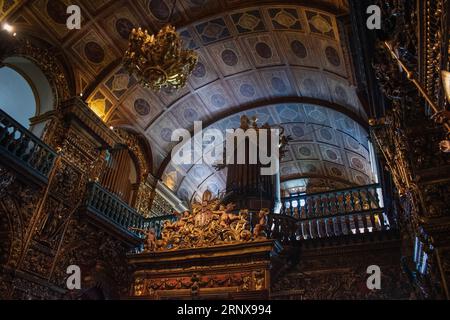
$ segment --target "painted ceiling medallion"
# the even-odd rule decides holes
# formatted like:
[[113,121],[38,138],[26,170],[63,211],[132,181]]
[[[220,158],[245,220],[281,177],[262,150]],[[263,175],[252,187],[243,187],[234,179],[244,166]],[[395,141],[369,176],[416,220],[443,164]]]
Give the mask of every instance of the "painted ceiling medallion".
[[182,41],[179,35],[171,25],[167,25],[161,29],[157,35],[149,35],[147,30],[137,29],[133,29],[130,36],[129,47],[125,54],[123,64],[130,74],[135,74],[141,84],[145,87],[158,91],[164,88],[179,89],[184,87],[189,76],[193,71],[198,61],[198,56],[193,50],[183,49]]
[[112,90],[115,91],[119,91],[126,90],[128,87],[130,80],[130,79],[129,75],[125,74],[116,74],[113,79],[112,86]]
[[328,21],[319,15],[315,15],[310,21],[313,26],[318,30],[323,33],[327,33],[331,31],[332,29],[332,27]]
[[260,21],[261,20],[256,17],[247,13],[244,13],[239,20],[239,25],[249,30],[254,30],[258,25]]
[[225,27],[216,23],[209,23],[204,30],[203,34],[206,36],[210,38],[214,38],[219,34],[223,33]]
[[283,10],[279,12],[278,12],[275,17],[275,21],[279,23],[279,24],[288,28],[290,28],[295,25],[297,21],[295,17],[294,17],[289,13]]

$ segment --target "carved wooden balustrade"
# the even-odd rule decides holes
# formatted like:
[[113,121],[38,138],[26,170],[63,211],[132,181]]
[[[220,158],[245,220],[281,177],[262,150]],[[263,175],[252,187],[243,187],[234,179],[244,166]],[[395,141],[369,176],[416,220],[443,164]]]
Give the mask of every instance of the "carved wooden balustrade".
[[[305,195],[298,194],[282,199],[283,205],[280,214],[271,214],[267,215],[266,233],[267,237],[284,243],[296,241],[369,233],[391,229],[380,198],[381,188],[378,184],[370,185],[328,192]],[[165,221],[174,221],[178,218],[175,214],[155,217],[147,218],[140,216],[142,220],[138,225],[145,230],[154,229],[159,239]],[[250,212],[248,216],[249,229],[251,233],[258,222],[257,213]]]
[[[379,185],[375,184],[323,193],[309,194],[295,194],[282,199],[282,208],[280,214],[269,214],[267,218],[266,233],[268,238],[278,240],[283,243],[297,241],[369,233],[391,229],[382,204],[380,200],[381,189]],[[105,189],[97,183],[89,183],[85,206],[89,213],[93,214],[97,220],[108,224],[123,233],[138,239],[143,238],[143,232],[129,229],[134,228],[144,230],[154,229],[158,238],[160,238],[165,221],[175,221],[178,217],[173,214],[146,218],[130,207],[118,197]],[[250,232],[258,222],[257,214],[251,212],[248,217]]]
[[114,228],[116,232],[120,232],[132,237],[141,239],[144,235],[142,231],[147,230],[154,229],[159,238],[160,234],[165,221],[175,221],[178,217],[173,214],[147,218],[145,217],[127,204],[116,195],[107,190],[98,183],[93,182],[88,185],[88,189],[84,206],[90,214],[94,215],[94,218],[98,221],[108,224],[110,228]]
[[114,194],[108,191],[99,184],[94,182],[88,184],[88,191],[86,197],[84,206],[90,214],[94,215],[94,218],[115,228],[124,233],[136,238],[140,238],[139,232],[135,230],[131,230],[130,228],[137,228],[144,229],[144,217]]
[[269,215],[268,226],[269,237],[283,241],[316,239],[355,234],[370,233],[376,231],[386,230],[390,228],[389,223],[384,214],[384,209],[379,196],[381,189],[379,185],[369,185],[360,187],[306,195],[302,194],[293,195],[282,199],[282,206],[280,214]]
[[57,154],[50,148],[28,130],[12,118],[0,108],[0,153],[3,165],[7,166],[11,169],[16,170],[21,170],[21,173],[30,174],[42,182],[47,182],[55,161]]

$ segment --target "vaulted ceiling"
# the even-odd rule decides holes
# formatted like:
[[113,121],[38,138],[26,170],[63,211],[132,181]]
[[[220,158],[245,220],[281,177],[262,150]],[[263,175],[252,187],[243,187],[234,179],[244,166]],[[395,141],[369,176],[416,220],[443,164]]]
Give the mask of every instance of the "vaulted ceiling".
[[8,13],[8,21],[22,31],[45,39],[63,50],[71,66],[78,93],[82,93],[93,110],[109,125],[132,128],[147,137],[153,153],[154,173],[183,198],[188,199],[208,188],[216,192],[224,188],[225,172],[217,172],[205,166],[180,167],[170,163],[170,152],[174,145],[170,140],[173,130],[179,128],[193,129],[193,121],[202,120],[204,124],[223,129],[237,127],[239,114],[256,114],[261,122],[282,124],[294,139],[282,163],[281,170],[284,189],[293,191],[318,186],[342,187],[371,182],[371,177],[365,124],[367,116],[355,92],[355,83],[347,39],[337,15],[346,15],[348,8],[345,0],[280,1],[275,4],[271,1],[213,0],[178,0],[172,22],[177,26],[186,46],[197,51],[199,55],[199,63],[185,88],[177,92],[163,90],[158,93],[142,87],[122,69],[120,61],[127,46],[128,33],[136,25],[156,32],[167,22],[173,2],[157,0],[119,1],[100,0],[92,1],[78,1],[82,9],[82,29],[70,31],[65,26],[67,5],[73,2],[68,0],[37,0],[27,1],[0,1],[3,18]]

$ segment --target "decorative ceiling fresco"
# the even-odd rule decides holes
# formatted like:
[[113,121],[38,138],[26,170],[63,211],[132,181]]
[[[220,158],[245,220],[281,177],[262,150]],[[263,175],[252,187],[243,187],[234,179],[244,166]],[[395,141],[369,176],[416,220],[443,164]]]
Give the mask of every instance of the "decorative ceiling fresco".
[[[225,129],[239,128],[241,115],[256,117],[261,124],[280,125],[286,130],[285,134],[290,136],[292,140],[288,145],[284,156],[281,160],[280,169],[280,174],[282,182],[282,189],[285,193],[312,192],[341,189],[357,185],[366,185],[373,182],[373,176],[370,161],[367,131],[353,120],[339,112],[324,107],[308,104],[288,103],[257,108],[247,111],[240,112],[216,122],[207,128],[220,130],[225,137]],[[193,165],[174,165],[170,162],[163,175],[163,182],[183,199],[188,200],[195,198],[200,199],[203,192],[207,189],[214,193],[220,193],[225,189],[226,172],[216,170],[207,164],[199,162]],[[212,144],[205,144],[200,150],[207,148],[212,148]],[[193,157],[201,159],[201,155],[195,153]]]
[[[127,74],[121,67],[121,60],[128,44],[128,35],[133,27],[145,27],[151,32],[156,32],[166,23],[171,11],[172,1],[152,0],[125,1],[117,0],[79,1],[82,11],[82,29],[69,31],[65,26],[66,10],[69,0],[50,0],[16,1],[0,1],[12,15],[7,18],[19,31],[35,35],[62,49],[70,66],[77,89],[95,113],[111,126],[131,128],[147,137],[153,153],[153,174],[162,178],[165,183],[186,200],[208,187],[213,191],[221,190],[225,179],[225,172],[211,172],[211,167],[202,169],[174,167],[170,164],[170,152],[174,145],[170,138],[173,131],[178,128],[192,129],[194,121],[201,120],[207,125],[224,126],[227,122],[231,125],[239,113],[251,114],[257,112],[264,123],[264,115],[274,123],[282,124],[295,137],[281,166],[283,185],[287,191],[325,183],[331,180],[344,186],[367,183],[370,179],[366,132],[362,127],[367,121],[367,116],[356,94],[354,75],[345,35],[341,35],[343,27],[336,17],[347,13],[348,7],[346,0],[280,1],[275,4],[271,1],[215,0],[178,0],[172,22],[177,26],[186,46],[199,52],[199,62],[186,87],[176,92],[166,90],[156,93],[139,85],[134,77]],[[291,181],[298,181],[299,185],[287,184]],[[317,169],[307,173],[313,166]]]

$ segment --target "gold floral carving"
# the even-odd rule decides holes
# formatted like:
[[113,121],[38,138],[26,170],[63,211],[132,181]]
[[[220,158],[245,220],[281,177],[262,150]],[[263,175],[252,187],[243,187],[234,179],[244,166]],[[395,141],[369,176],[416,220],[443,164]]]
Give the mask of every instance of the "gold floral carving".
[[219,199],[212,199],[212,192],[206,191],[203,196],[202,202],[192,204],[192,213],[185,211],[178,220],[174,222],[166,221],[161,234],[162,240],[155,240],[155,243],[147,243],[147,250],[153,249],[158,251],[205,247],[221,245],[265,239],[265,231],[266,217],[269,212],[267,209],[261,210],[258,216],[258,222],[254,228],[252,233],[250,229],[249,215],[248,210],[242,210],[237,214],[231,212],[234,206],[232,203],[225,206],[221,204]]

